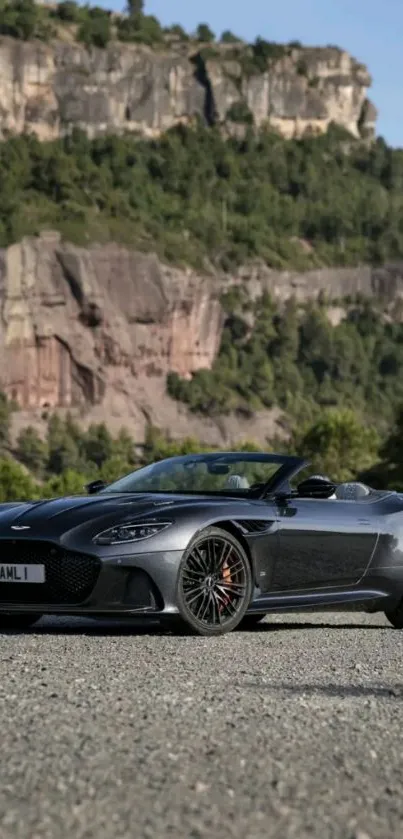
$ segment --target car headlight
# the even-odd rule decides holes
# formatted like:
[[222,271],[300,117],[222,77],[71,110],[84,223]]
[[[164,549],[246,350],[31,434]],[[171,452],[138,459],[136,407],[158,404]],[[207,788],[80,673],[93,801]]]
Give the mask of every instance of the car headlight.
[[93,541],[97,544],[109,545],[134,542],[149,538],[157,534],[172,524],[170,521],[148,521],[146,522],[138,522],[121,524],[103,531],[94,537]]

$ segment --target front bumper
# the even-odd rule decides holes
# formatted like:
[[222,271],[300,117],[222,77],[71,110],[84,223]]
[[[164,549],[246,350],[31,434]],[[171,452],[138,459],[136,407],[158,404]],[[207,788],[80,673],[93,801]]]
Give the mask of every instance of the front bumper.
[[[41,556],[46,568],[47,583],[43,585],[39,583],[27,584],[0,581],[0,612],[28,612],[38,614],[58,614],[82,616],[123,616],[128,615],[155,616],[167,614],[177,614],[176,599],[176,586],[178,570],[183,551],[163,551],[133,555],[102,556],[71,553],[48,543],[37,543],[31,554],[27,552],[27,545],[20,542],[19,551],[14,551],[12,557],[6,560],[2,555],[0,562],[38,562]],[[0,548],[5,548],[2,542]],[[45,545],[49,550],[49,557]]]

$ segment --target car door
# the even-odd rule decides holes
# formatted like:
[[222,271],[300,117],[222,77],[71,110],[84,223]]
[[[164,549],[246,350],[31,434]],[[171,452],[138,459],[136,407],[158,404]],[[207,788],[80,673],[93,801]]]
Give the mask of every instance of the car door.
[[278,524],[278,551],[271,581],[274,590],[314,589],[327,586],[353,585],[361,579],[368,565],[376,545],[378,536],[378,526],[373,504],[365,500],[347,501],[332,499],[296,499],[283,500],[277,504]]

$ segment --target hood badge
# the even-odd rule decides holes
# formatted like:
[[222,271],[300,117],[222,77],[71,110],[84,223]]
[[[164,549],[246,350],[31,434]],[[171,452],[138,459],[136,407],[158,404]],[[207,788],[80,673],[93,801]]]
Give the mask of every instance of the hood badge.
[[11,526],[11,529],[18,531],[27,530],[31,529],[30,526],[20,525],[22,526],[16,525]]

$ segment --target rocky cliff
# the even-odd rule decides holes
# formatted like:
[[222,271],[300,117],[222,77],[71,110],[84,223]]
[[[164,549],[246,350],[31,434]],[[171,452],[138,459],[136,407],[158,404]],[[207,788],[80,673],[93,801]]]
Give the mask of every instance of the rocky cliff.
[[197,369],[210,367],[219,348],[224,316],[220,300],[222,291],[239,284],[255,299],[266,290],[281,301],[291,296],[304,300],[326,294],[331,318],[344,315],[337,305],[343,297],[358,294],[383,298],[386,309],[403,296],[403,263],[382,268],[326,269],[303,274],[274,272],[261,265],[249,266],[231,277],[222,276],[208,277],[163,266],[154,256],[136,253],[117,245],[94,246],[85,250],[61,242],[58,234],[49,233],[35,239],[26,239],[0,253],[0,386],[22,409],[17,418],[23,423],[39,420],[43,414],[53,409],[70,410],[87,422],[106,420],[113,429],[126,423],[138,441],[142,440],[147,422],[151,422],[175,437],[194,435],[213,445],[253,438],[264,443],[266,438],[282,432],[280,412],[262,412],[254,417],[253,430],[249,420],[233,417],[213,421],[196,417],[165,394],[166,374],[171,370],[185,377]]
[[366,97],[371,81],[367,69],[347,53],[336,48],[285,48],[262,68],[255,65],[248,46],[226,48],[222,45],[203,51],[185,44],[153,50],[143,46],[112,41],[106,49],[87,48],[72,41],[29,42],[0,37],[0,138],[11,132],[33,132],[42,140],[52,140],[79,126],[92,137],[102,132],[136,131],[148,136],[155,136],[177,124],[201,118],[211,123],[225,124],[229,130],[239,130],[239,123],[250,118],[256,126],[270,125],[287,137],[325,131],[331,122],[335,122],[356,136],[373,137],[375,130],[376,110]]

